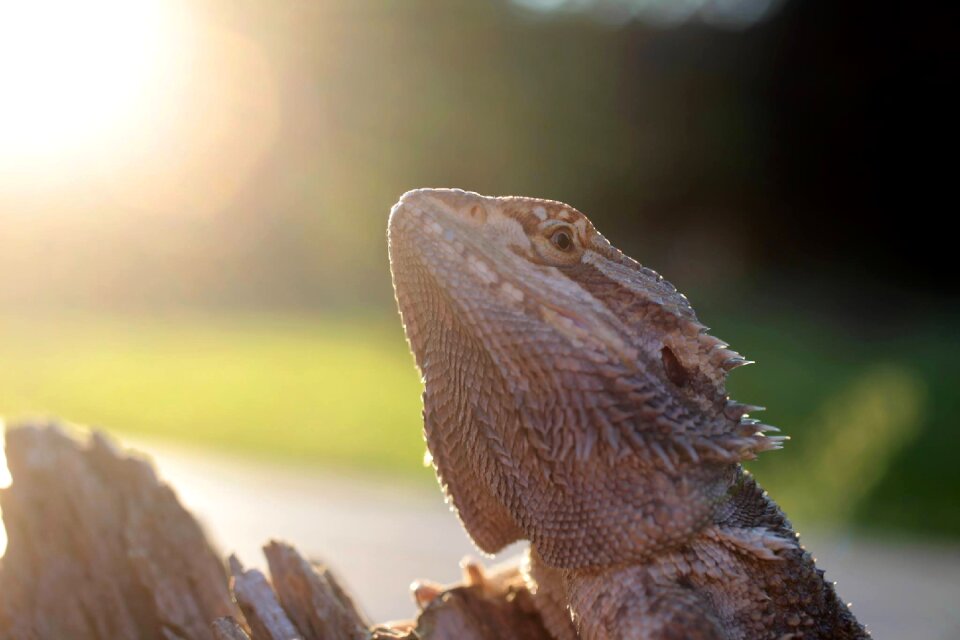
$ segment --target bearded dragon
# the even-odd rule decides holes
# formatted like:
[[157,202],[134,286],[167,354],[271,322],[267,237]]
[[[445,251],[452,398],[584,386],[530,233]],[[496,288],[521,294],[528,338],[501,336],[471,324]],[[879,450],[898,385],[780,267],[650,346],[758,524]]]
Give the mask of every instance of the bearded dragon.
[[748,416],[761,408],[734,402],[724,390],[728,372],[748,362],[700,324],[687,298],[655,272],[621,253],[578,210],[557,201],[519,197],[489,197],[454,189],[423,189],[407,192],[391,210],[388,232],[389,255],[396,297],[408,341],[424,383],[424,433],[439,482],[470,537],[483,552],[494,553],[516,540],[530,540],[524,575],[546,627],[557,639],[846,639],[870,637],[799,542],[787,518],[740,464],[762,452],[780,448],[785,438],[767,434],[777,430]]

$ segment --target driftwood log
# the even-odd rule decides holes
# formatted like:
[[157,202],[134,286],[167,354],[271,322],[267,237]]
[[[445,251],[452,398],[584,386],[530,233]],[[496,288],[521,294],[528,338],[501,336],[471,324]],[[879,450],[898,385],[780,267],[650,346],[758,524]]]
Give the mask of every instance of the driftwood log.
[[276,640],[387,639],[540,640],[548,637],[515,568],[488,574],[476,564],[466,565],[463,583],[444,587],[423,582],[413,593],[420,610],[414,620],[371,625],[339,582],[324,565],[310,562],[289,544],[271,540],[264,548],[270,576],[244,567],[235,556],[224,562],[171,488],[160,482],[147,459],[122,451],[101,434],[74,433],[54,424],[20,426],[6,431],[6,456],[13,483],[0,493],[0,503],[9,543],[0,565],[0,640]]

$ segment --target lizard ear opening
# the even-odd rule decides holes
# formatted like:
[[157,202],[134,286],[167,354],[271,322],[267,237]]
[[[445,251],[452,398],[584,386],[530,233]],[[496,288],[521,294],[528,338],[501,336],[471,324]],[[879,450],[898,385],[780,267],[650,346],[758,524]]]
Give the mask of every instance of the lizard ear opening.
[[661,357],[664,369],[669,380],[678,387],[682,387],[686,385],[689,378],[689,374],[669,346],[664,346],[661,351]]

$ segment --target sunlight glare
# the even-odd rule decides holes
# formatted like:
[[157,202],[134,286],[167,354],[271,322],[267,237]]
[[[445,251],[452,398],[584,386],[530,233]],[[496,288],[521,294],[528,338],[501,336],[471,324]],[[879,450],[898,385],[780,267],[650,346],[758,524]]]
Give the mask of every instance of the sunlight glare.
[[16,164],[68,160],[71,155],[89,151],[88,147],[101,145],[105,137],[118,133],[145,105],[150,84],[158,81],[166,22],[162,0],[33,0],[29,2],[0,2],[0,159],[16,160]]
[[274,71],[260,43],[241,32],[225,28],[191,5],[173,0],[41,0],[29,3],[0,0],[0,214],[27,219],[40,212],[44,216],[83,212],[86,201],[101,220],[110,215],[176,214],[201,215],[224,210],[274,141],[279,125],[279,94]]

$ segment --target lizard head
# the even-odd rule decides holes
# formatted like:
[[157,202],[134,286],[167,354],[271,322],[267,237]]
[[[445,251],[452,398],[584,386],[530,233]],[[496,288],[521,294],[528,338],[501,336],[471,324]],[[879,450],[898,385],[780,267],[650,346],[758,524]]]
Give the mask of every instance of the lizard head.
[[[480,475],[499,469],[508,475],[531,471],[562,487],[574,481],[568,469],[578,465],[620,469],[629,461],[688,481],[691,475],[681,469],[692,466],[728,465],[780,446],[780,439],[763,435],[764,426],[746,416],[751,407],[729,400],[724,381],[729,370],[747,362],[701,325],[686,298],[664,279],[614,248],[580,211],[556,201],[516,197],[489,197],[454,189],[422,189],[406,193],[392,210],[387,234],[395,292],[409,342],[424,379],[425,430],[439,472],[447,482],[455,472],[448,458],[481,446],[491,448],[489,456],[478,453],[458,466],[474,465]],[[489,485],[504,484],[495,477],[481,479]]]
[[[746,417],[752,407],[729,400],[724,383],[729,371],[748,362],[700,324],[688,300],[661,276],[620,252],[578,210],[557,201],[518,197],[489,197],[454,189],[422,189],[406,193],[392,210],[389,228],[390,253],[397,299],[415,358],[429,381],[428,369],[446,358],[458,358],[457,342],[429,344],[443,335],[442,322],[458,322],[458,335],[486,353],[512,392],[509,400],[540,405],[545,393],[585,396],[574,406],[599,420],[584,420],[594,426],[612,422],[640,432],[659,433],[693,449],[688,455],[740,460],[781,444],[779,439],[762,437],[764,426]],[[601,440],[616,446],[638,440],[620,432],[579,438],[581,456]],[[465,378],[463,395],[484,393]],[[687,447],[670,447],[670,457]]]

